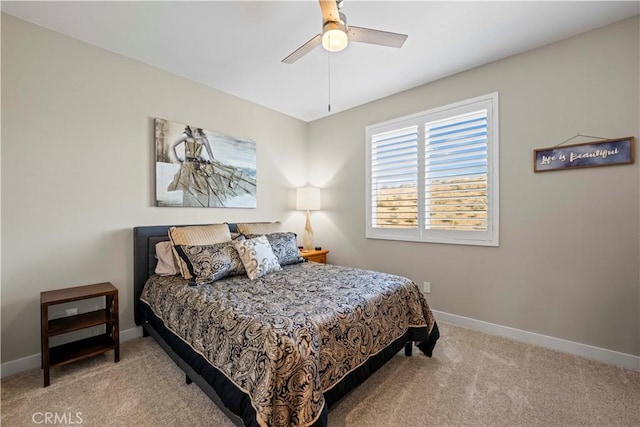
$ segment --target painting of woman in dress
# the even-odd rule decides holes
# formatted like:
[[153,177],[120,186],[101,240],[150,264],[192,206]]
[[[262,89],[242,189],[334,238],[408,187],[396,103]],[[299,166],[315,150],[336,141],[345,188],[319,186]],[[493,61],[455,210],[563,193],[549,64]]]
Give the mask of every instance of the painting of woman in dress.
[[155,123],[156,155],[156,197],[158,206],[198,207],[237,207],[256,208],[256,159],[254,142],[233,137],[191,126],[156,118]]

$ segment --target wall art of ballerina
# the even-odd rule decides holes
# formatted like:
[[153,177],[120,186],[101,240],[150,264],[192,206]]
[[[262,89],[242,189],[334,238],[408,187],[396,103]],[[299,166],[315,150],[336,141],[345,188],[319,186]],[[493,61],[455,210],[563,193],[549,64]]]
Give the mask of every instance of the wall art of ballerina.
[[230,208],[256,208],[256,146],[254,141],[230,136],[216,132],[155,117],[156,171],[156,205],[163,207],[207,207]]

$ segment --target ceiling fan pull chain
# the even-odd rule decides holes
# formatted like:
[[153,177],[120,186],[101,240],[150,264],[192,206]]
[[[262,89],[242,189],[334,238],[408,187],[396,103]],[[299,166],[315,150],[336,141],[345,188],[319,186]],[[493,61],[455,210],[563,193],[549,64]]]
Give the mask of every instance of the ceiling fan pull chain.
[[331,82],[330,78],[331,70],[331,60],[330,62],[331,56],[331,52],[327,51],[328,59],[328,112],[331,112]]

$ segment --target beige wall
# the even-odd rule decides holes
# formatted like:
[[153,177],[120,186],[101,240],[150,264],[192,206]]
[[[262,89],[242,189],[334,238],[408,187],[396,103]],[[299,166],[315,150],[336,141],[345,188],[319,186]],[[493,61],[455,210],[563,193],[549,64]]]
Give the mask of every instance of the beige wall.
[[[637,17],[554,44],[502,60],[311,123],[309,129],[310,183],[324,187],[322,212],[314,216],[316,240],[330,248],[332,262],[403,274],[417,282],[430,281],[433,289],[427,300],[436,310],[634,355],[640,355],[639,198],[639,164],[536,174],[532,170],[532,149],[553,146],[578,133],[608,137],[639,136],[639,21]],[[500,97],[500,248],[370,240],[365,239],[365,129],[367,125],[496,91]]]
[[[139,63],[2,14],[2,281],[1,285],[2,363],[39,353],[39,293],[43,290],[106,281],[114,283],[120,289],[121,329],[133,328],[132,289],[132,227],[140,225],[234,221],[283,220],[302,232],[304,218],[302,213],[292,213],[294,188],[305,183],[306,123]],[[154,208],[153,117],[160,117],[254,140],[257,148],[258,188],[258,209],[218,209]]]
[[[404,274],[417,282],[432,281],[432,292],[428,297],[433,309],[640,356],[640,220],[640,179],[637,165],[532,174],[532,149],[554,145],[577,133],[610,137],[639,136],[639,22],[636,18],[432,83],[358,108],[307,124],[148,66],[93,47],[2,14],[2,275],[1,279],[2,363],[40,352],[38,298],[42,290],[109,280],[120,288],[122,330],[133,327],[132,290],[132,227],[138,225],[279,219],[302,231],[303,215],[293,212],[293,188],[306,182],[308,165],[310,182],[323,187],[323,211],[312,213],[317,244],[329,249],[331,262]],[[364,126],[494,91],[500,92],[501,247],[491,248],[368,240],[364,238]],[[154,208],[153,117],[161,117],[255,140],[258,153],[258,210]]]

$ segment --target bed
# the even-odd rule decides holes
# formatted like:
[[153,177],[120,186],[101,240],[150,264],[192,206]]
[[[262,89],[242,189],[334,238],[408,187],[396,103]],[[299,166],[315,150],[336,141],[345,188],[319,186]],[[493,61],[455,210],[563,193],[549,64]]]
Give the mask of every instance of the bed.
[[[404,347],[406,356],[411,356],[414,341],[423,353],[430,357],[439,334],[437,325],[418,287],[405,278],[383,273],[312,262],[293,263],[255,280],[239,274],[213,283],[196,286],[179,276],[159,276],[154,273],[156,264],[155,248],[157,243],[168,240],[169,226],[144,226],[134,228],[134,272],[135,322],[142,326],[145,336],[152,336],[184,371],[188,383],[195,382],[236,425],[259,426],[326,426],[329,408],[348,392],[365,380]],[[237,231],[235,224],[228,224],[232,233]]]

